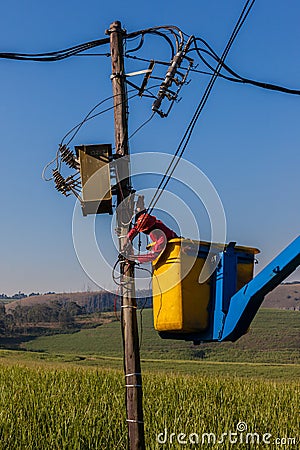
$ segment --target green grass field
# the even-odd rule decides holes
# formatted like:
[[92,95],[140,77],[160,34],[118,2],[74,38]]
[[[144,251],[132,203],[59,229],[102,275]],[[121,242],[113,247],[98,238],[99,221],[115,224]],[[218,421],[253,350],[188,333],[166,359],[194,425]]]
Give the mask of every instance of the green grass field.
[[[114,450],[126,449],[126,424],[124,412],[124,396],[123,377],[120,371],[76,368],[61,369],[57,368],[28,368],[12,366],[0,368],[0,448],[16,450],[46,449],[53,450],[101,449]],[[262,438],[267,432],[269,441],[274,445],[274,439],[296,439],[294,449],[297,443],[299,400],[296,383],[259,381],[225,377],[207,377],[202,374],[190,375],[155,374],[145,372],[144,377],[144,401],[146,440],[146,448],[150,450],[165,448],[190,448],[192,446],[179,444],[171,433],[183,433],[195,443],[198,435],[201,443],[204,433],[213,433],[216,443],[207,444],[207,436],[203,437],[205,444],[200,448],[231,448],[226,438],[224,444],[220,445],[217,441],[221,440],[222,433],[237,432],[237,423],[244,422],[247,426],[247,432],[258,434],[252,438],[257,445],[252,445],[251,448],[262,448]],[[164,445],[157,442],[159,433],[164,433],[160,437],[162,443],[165,439],[165,430],[167,430],[167,439]],[[246,439],[246,433],[238,432],[238,439]],[[235,448],[250,448],[246,444]]]
[[[242,376],[256,376],[292,379],[300,375],[300,359],[299,336],[300,312],[262,309],[258,314],[253,323],[250,332],[235,343],[213,343],[196,346],[189,342],[161,339],[153,328],[152,315],[152,310],[144,310],[143,317],[141,351],[141,357],[145,368],[156,368],[188,373],[195,373],[199,371],[204,373],[231,374]],[[44,358],[51,357],[64,358],[83,365],[91,365],[112,366],[116,368],[121,368],[122,351],[120,327],[119,322],[113,322],[94,329],[85,330],[72,334],[57,335],[38,338],[22,345],[27,350],[44,353]]]
[[[299,380],[300,374],[299,351],[299,312],[271,310],[260,310],[249,333],[236,343],[208,344],[197,346],[185,342],[161,340],[153,329],[151,311],[145,310],[143,316],[143,326],[141,355],[142,361],[146,442],[146,450],[194,448],[214,449],[253,448],[299,448]],[[85,329],[77,333],[42,337],[23,344],[23,350],[0,350],[0,450],[83,450],[90,449],[113,450],[126,449],[127,436],[124,399],[125,395],[122,366],[120,323],[114,322],[89,330]],[[230,438],[239,438],[239,444],[230,444],[229,433],[238,433]],[[242,421],[248,432],[243,432],[237,427]],[[182,439],[186,444],[178,443]],[[267,444],[261,441],[267,439]]]

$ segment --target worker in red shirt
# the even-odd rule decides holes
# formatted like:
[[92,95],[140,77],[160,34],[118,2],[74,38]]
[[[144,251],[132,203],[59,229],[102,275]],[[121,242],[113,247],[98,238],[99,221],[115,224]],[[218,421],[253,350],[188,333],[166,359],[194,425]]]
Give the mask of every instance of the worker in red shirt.
[[147,214],[144,210],[137,215],[137,219],[135,224],[133,228],[128,232],[127,237],[129,243],[141,232],[149,236],[153,243],[151,249],[147,254],[134,256],[130,254],[130,258],[133,258],[137,260],[141,263],[149,262],[155,260],[164,250],[168,241],[174,238],[178,238],[177,234],[154,216]]

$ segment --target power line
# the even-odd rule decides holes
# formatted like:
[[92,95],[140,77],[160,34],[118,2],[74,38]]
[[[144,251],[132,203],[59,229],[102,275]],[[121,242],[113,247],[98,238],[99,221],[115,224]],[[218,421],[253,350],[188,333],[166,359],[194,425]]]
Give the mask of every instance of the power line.
[[[90,49],[110,43],[110,37],[92,41],[91,41],[65,49],[56,51],[41,53],[32,53],[0,52],[0,59],[5,59],[26,61],[47,62],[59,61],[79,54]],[[126,40],[141,36],[143,41],[143,36],[147,34],[155,34],[165,38],[171,49],[172,55],[174,55],[175,49],[173,42],[166,33],[171,32],[174,39],[175,39],[176,49],[183,45],[184,39],[182,32],[177,26],[157,26],[151,28],[139,30],[128,34],[124,31]],[[107,53],[101,54],[98,56],[107,56]]]
[[[75,130],[76,130],[72,136],[66,144],[68,146],[75,137],[79,131],[82,126],[88,121],[100,115],[113,109],[114,107],[115,106],[111,106],[99,112],[92,115],[91,114],[100,106],[107,101],[112,99],[116,96],[114,96],[113,95],[106,98],[95,105],[88,113],[81,122],[76,125],[70,130],[68,131],[61,141],[61,145],[62,145],[67,137]],[[133,95],[128,98],[130,99],[134,98],[138,96],[138,93]],[[132,89],[127,92],[132,92],[135,90],[133,89]]]
[[[44,168],[42,173],[42,177],[44,181],[51,181],[53,178],[53,176],[47,179],[45,174],[48,168],[56,161],[56,168],[57,170],[59,165],[58,162],[60,150],[63,146],[67,147],[70,144],[77,134],[82,126],[88,121],[93,119],[115,108],[111,106],[95,114],[91,115],[93,111],[94,111],[105,102],[114,98],[114,96],[112,95],[97,103],[87,114],[81,122],[80,122],[67,132],[61,140],[60,144],[55,156]],[[155,113],[152,113],[150,117],[147,119],[140,125],[129,135],[128,140],[129,140],[134,136],[146,125],[153,119]],[[70,135],[74,130],[73,134],[66,144],[64,144],[65,139]],[[130,100],[138,96],[138,93],[130,96],[127,100]],[[152,89],[158,86],[156,85],[148,89]],[[127,91],[130,93],[134,91],[134,89]]]
[[[91,41],[65,49],[51,52],[41,53],[28,53],[0,52],[0,58],[14,60],[42,62],[49,62],[58,61],[75,56],[84,56],[88,57],[101,56],[109,57],[111,53],[82,53],[89,50],[109,43],[109,38]],[[128,54],[140,50],[144,44],[144,38],[146,34],[157,35],[164,38],[170,46],[172,58],[175,53],[175,48],[173,42],[166,33],[170,33],[175,41],[176,47],[176,51],[181,48],[184,42],[184,36],[189,36],[176,26],[169,26],[165,25],[139,30],[125,35],[125,40],[128,41],[141,37],[138,46],[132,49],[127,49],[125,57],[143,61],[150,61],[149,59],[132,56]],[[223,63],[221,67],[233,76],[229,76],[225,75],[220,72],[218,76],[232,82],[252,85],[269,90],[277,91],[295,95],[300,95],[300,90],[288,88],[276,84],[258,81],[243,77],[233,70],[227,65]],[[195,47],[188,51],[196,51],[202,61],[212,72],[201,71],[191,67],[190,71],[193,72],[212,76],[215,70],[208,62],[201,53],[202,52],[207,54],[219,63],[220,59],[216,52],[212,48],[203,38],[194,37]],[[208,49],[199,48],[197,44],[198,41],[202,42]],[[156,64],[168,65],[170,63],[156,60]]]
[[[91,119],[91,114],[100,106],[107,101],[112,99],[115,96],[110,96],[97,103],[87,114],[81,122],[76,125],[70,130],[69,130],[61,140],[61,145],[63,145],[66,138],[75,130],[76,130],[72,136],[66,144],[68,146],[70,143],[74,138],[79,131],[81,127],[82,127],[84,123]],[[100,112],[100,114],[101,114],[107,110],[105,110]],[[95,117],[95,116],[96,115],[92,116]]]
[[79,57],[92,57],[96,56],[97,57],[101,56],[110,57],[110,54],[108,53],[78,53],[80,54],[76,54],[72,56]]
[[[81,122],[68,131],[62,139],[58,149],[54,158],[48,163],[47,163],[42,172],[42,179],[45,181],[51,181],[53,178],[53,176],[49,178],[46,177],[46,172],[48,168],[56,161],[56,171],[59,167],[59,161],[60,151],[66,138],[74,131],[74,133],[65,145],[67,147],[71,142],[79,131],[83,124],[90,120],[107,112],[115,108],[111,106],[91,116],[91,113],[96,110],[99,106],[110,99],[114,98],[114,95],[106,98],[98,103],[92,108]],[[138,92],[128,98],[131,99],[138,96]],[[138,128],[142,128],[144,124]],[[150,120],[149,118],[145,124]],[[130,90],[131,93],[134,90]],[[137,129],[134,134],[138,131]]]
[[153,112],[148,119],[145,120],[130,136],[129,134],[128,140],[129,140],[135,135],[146,125],[152,120],[155,115],[155,112]]
[[65,49],[51,52],[43,53],[35,53],[31,54],[23,53],[15,53],[11,52],[5,53],[0,53],[0,58],[5,59],[29,61],[44,61],[48,62],[61,60],[70,57],[87,50],[109,43],[109,38],[105,38],[98,40],[92,41],[81,44]]
[[[245,84],[249,84],[269,90],[272,90],[295,95],[300,95],[300,90],[296,89],[293,89],[278,85],[270,83],[258,81],[243,77],[233,70],[227,65],[223,61],[222,66],[227,72],[233,76],[233,77],[226,76],[220,73],[219,76],[230,81]],[[199,38],[194,38],[195,44],[195,48],[190,49],[190,51],[197,51],[200,58],[203,62],[210,70],[214,70],[213,68],[201,54],[201,51],[206,53],[219,63],[220,59],[216,53],[209,47],[207,43],[206,44],[211,51],[208,51],[204,49],[201,49],[197,46],[196,41],[201,40],[202,42],[206,42],[201,39]],[[197,71],[192,69],[190,70],[195,72]]]
[[[199,70],[193,67],[188,69],[193,72],[212,76],[196,110],[162,179],[149,205],[148,209],[152,211],[175,170],[179,161],[185,150],[197,121],[206,103],[217,77],[220,77],[233,82],[253,85],[262,88],[291,94],[300,95],[300,90],[287,88],[283,86],[258,81],[243,77],[226,65],[224,61],[236,37],[256,0],[247,0],[237,23],[234,29],[226,47],[221,57],[219,57],[209,44],[202,38],[192,36],[188,38],[194,40],[194,48],[187,51],[196,51],[202,62],[209,68],[211,72]],[[83,53],[89,50],[110,43],[110,37],[87,42],[65,49],[51,52],[30,54],[24,53],[4,52],[0,53],[0,58],[4,59],[45,62],[62,60],[74,56],[110,56],[110,53]],[[171,50],[172,59],[175,53],[181,51],[185,44],[185,40],[184,36],[189,36],[176,26],[168,25],[164,25],[144,29],[129,33],[123,30],[125,42],[140,38],[138,45],[135,47],[126,51],[125,56],[137,60],[151,62],[149,59],[128,55],[143,48],[146,34],[157,35],[165,39]],[[87,115],[83,120],[69,131],[64,137],[62,142],[74,131],[66,146],[72,141],[85,122],[114,108],[112,107],[108,108],[98,113],[91,115],[94,110],[104,102],[113,97],[110,97],[98,103]],[[206,59],[202,53],[206,54],[217,62],[217,66],[215,69]],[[131,137],[134,135],[154,117],[152,116],[136,129]],[[169,66],[169,62],[154,60],[155,64],[165,65]],[[47,165],[45,169],[56,160],[58,162],[59,151],[53,161]],[[197,42],[201,42],[207,48],[200,48]],[[223,68],[230,76],[220,72]],[[154,95],[149,91],[152,87],[147,90],[152,97]],[[131,85],[138,89],[132,82]],[[174,161],[178,155],[178,161]]]
[[[240,75],[223,62],[222,64],[222,68],[234,76],[227,76],[220,72],[218,76],[226,80],[237,83],[244,84],[248,84],[265,89],[270,90],[281,92],[294,95],[300,95],[300,90],[296,89],[289,88],[284,86],[266,82],[246,78]],[[194,68],[190,68],[190,72],[206,75],[213,76],[214,69],[201,54],[202,51],[207,54],[215,60],[215,61],[220,62],[220,57],[209,47],[213,51],[211,52],[202,48],[195,46],[195,48],[191,48],[188,52],[196,51],[204,64],[211,70],[210,72]],[[136,56],[128,55],[126,52],[125,57],[128,58],[149,63],[153,60],[157,64],[167,66],[171,63],[165,61],[149,59]],[[196,38],[195,36],[194,40],[196,41],[201,40],[199,41],[206,42],[201,38]],[[183,70],[187,70],[188,68],[182,67]],[[207,47],[209,45],[206,43]]]
[[182,157],[190,139],[195,126],[212,90],[214,84],[220,72],[223,63],[236,37],[255,2],[254,0],[250,3],[250,0],[247,0],[237,22],[215,70],[196,109],[196,110],[188,126],[166,171],[153,196],[147,209],[147,212],[151,214],[154,208],[171,178],[181,158]]

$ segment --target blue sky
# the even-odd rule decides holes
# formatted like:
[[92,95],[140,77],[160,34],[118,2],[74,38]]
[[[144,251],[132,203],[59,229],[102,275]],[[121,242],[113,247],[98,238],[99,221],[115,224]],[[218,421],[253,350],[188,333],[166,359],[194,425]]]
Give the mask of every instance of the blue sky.
[[[52,159],[62,136],[98,102],[111,94],[109,58],[75,57],[61,62],[39,63],[0,60],[1,100],[1,187],[2,197],[0,291],[11,294],[19,290],[26,292],[73,291],[95,288],[78,263],[72,240],[72,217],[75,199],[65,199],[55,191],[53,185],[42,181],[41,174],[44,165]],[[186,151],[185,158],[201,169],[213,183],[223,203],[227,221],[227,240],[260,248],[258,271],[299,234],[300,211],[299,204],[299,123],[300,101],[298,97],[218,80]],[[155,0],[145,6],[135,1],[98,2],[94,0],[56,1],[49,2],[12,0],[1,5],[0,30],[0,51],[35,53],[56,50],[104,37],[104,32],[111,22],[118,19],[129,32],[156,25],[169,24],[177,25],[187,33],[205,38],[218,53],[222,52],[244,3],[240,0],[214,1],[190,1],[187,7],[177,0],[163,3]],[[265,0],[257,1],[229,54],[227,63],[243,76],[300,89],[299,26],[300,4],[296,1]],[[151,151],[173,153],[190,119],[208,80],[205,76],[194,74],[189,85],[182,89],[182,101],[175,106],[168,119],[156,118],[131,140],[131,153]],[[113,115],[109,113],[91,122],[82,129],[72,144],[113,142]],[[151,113],[151,101],[137,99],[130,104],[130,130],[134,131]],[[149,38],[141,55],[150,58],[169,58],[159,38]],[[107,239],[101,233],[102,227],[109,226],[109,217],[98,217],[98,239]],[[145,64],[126,60],[127,71],[145,69]],[[196,211],[196,216],[201,223],[203,213]],[[192,198],[190,208],[198,208]],[[207,238],[204,224],[202,237]],[[292,279],[300,279],[299,271]]]

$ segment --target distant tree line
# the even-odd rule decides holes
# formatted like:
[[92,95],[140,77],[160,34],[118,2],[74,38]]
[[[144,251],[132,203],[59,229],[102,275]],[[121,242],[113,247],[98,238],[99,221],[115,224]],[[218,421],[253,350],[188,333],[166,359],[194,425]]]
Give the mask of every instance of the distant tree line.
[[24,298],[36,296],[43,295],[55,294],[55,292],[47,292],[43,294],[33,292],[29,294],[26,294],[20,291],[18,293],[14,294],[11,296],[9,296],[5,294],[4,293],[0,294],[0,300],[19,300]]
[[[31,326],[36,327],[40,324],[54,324],[59,327],[68,329],[73,328],[76,324],[76,317],[81,316],[90,315],[96,313],[108,312],[120,309],[120,297],[104,291],[97,293],[87,293],[85,297],[80,299],[80,304],[68,298],[63,298],[63,293],[59,300],[46,301],[43,303],[32,303],[28,305],[20,303],[6,311],[5,306],[6,302],[0,302],[0,334],[9,334],[26,329]],[[139,307],[147,308],[152,306],[152,299],[145,290],[145,297],[139,298],[137,302]]]
[[24,305],[18,305],[13,309],[6,313],[5,305],[0,302],[0,334],[11,334],[14,332],[21,332],[22,329],[26,328],[30,325],[35,326],[41,323],[54,323],[58,325],[62,328],[71,328],[74,324],[76,316],[82,313],[82,308],[74,302],[67,302],[64,304],[60,302],[52,302],[48,304]]

